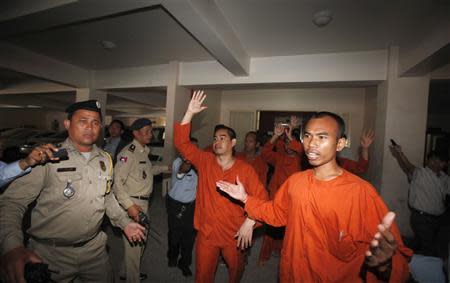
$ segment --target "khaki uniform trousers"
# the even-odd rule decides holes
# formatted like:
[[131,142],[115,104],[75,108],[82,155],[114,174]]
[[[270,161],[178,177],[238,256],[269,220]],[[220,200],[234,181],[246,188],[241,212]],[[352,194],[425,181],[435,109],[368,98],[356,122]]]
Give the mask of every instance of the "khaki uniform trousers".
[[[126,276],[126,283],[136,283],[140,282],[140,272],[141,258],[143,254],[145,247],[145,242],[140,244],[130,244],[130,243],[124,234],[122,234],[123,243],[124,247],[124,255],[122,263],[121,270],[120,274]],[[132,198],[133,202],[138,205],[142,208],[144,213],[148,215],[149,201],[135,198]],[[144,239],[147,240],[147,237]]]
[[80,247],[65,247],[53,246],[49,244],[35,241],[31,238],[29,242],[29,248],[42,258],[45,263],[49,264],[49,269],[58,273],[51,273],[51,279],[59,283],[72,282],[103,282],[108,283],[113,282],[112,270],[106,248],[107,237],[104,232],[100,232],[96,237]]

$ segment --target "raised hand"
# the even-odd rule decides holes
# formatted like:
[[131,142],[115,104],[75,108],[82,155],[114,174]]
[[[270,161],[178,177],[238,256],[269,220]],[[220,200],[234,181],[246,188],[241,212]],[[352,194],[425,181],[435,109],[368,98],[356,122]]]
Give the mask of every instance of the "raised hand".
[[284,129],[285,129],[283,125],[281,124],[283,123],[276,123],[274,129],[274,135],[278,137],[282,135],[284,133]]
[[300,125],[300,121],[299,117],[293,115],[293,116],[290,117],[290,122],[289,127],[292,129],[296,128]]
[[216,182],[216,186],[222,191],[226,193],[231,197],[237,200],[239,200],[245,202],[248,196],[243,185],[240,181],[238,175],[236,178],[236,184],[234,184],[224,181],[220,181]]
[[202,111],[207,108],[206,106],[202,106],[202,104],[206,98],[206,96],[203,91],[197,90],[196,92],[195,90],[190,101],[186,112],[181,122],[181,125],[184,125],[190,123],[194,115]]
[[202,106],[203,101],[206,99],[206,95],[203,90],[196,90],[198,91],[194,91],[193,95],[189,104],[188,107],[187,111],[190,112],[194,114],[198,113],[207,108],[206,106]]
[[390,274],[391,268],[392,258],[397,248],[397,243],[393,235],[390,230],[391,227],[395,218],[395,213],[389,211],[384,217],[381,224],[377,225],[378,231],[374,236],[374,239],[370,243],[369,250],[365,251],[366,259],[365,261],[367,265],[372,268],[376,268],[379,273],[385,273]]
[[360,139],[360,144],[362,148],[369,148],[372,143],[373,143],[375,136],[375,134],[373,130],[365,130]]

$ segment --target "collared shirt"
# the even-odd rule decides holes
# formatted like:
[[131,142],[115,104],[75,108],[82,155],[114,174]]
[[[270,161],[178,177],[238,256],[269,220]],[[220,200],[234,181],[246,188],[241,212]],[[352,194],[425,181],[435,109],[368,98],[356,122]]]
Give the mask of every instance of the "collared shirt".
[[2,187],[15,179],[28,173],[31,171],[31,167],[24,170],[21,169],[19,165],[19,161],[16,161],[9,164],[3,163],[5,162],[0,161],[0,187]]
[[114,192],[121,206],[125,209],[127,209],[135,203],[131,197],[138,196],[148,197],[153,192],[153,176],[161,173],[167,169],[167,166],[153,166],[148,157],[150,151],[149,147],[141,145],[137,140],[133,140],[130,144],[123,148],[117,157],[117,162],[114,168]]
[[449,176],[442,172],[441,171],[438,177],[437,174],[426,166],[425,168],[416,168],[412,175],[409,194],[409,203],[412,208],[425,212],[429,214],[438,216],[445,212],[445,198],[446,194],[450,194],[449,183]]
[[178,173],[180,167],[182,163],[182,159],[178,157],[179,158],[175,159],[172,165],[172,170],[171,189],[168,194],[173,199],[180,202],[187,203],[191,202],[196,199],[196,194],[198,179],[196,172],[192,169],[186,173]]
[[117,148],[121,140],[121,137],[117,137],[113,138],[114,137],[110,137],[106,139],[106,143],[104,147],[104,150],[109,153],[113,157],[115,156]]
[[[36,205],[31,214],[31,225],[27,232],[34,238],[53,240],[60,243],[72,244],[82,242],[91,239],[98,233],[105,214],[109,217],[113,225],[123,228],[131,221],[118,204],[114,194],[110,193],[109,186],[112,179],[112,162],[108,154],[94,145],[89,160],[85,158],[76,148],[69,138],[61,146],[67,149],[69,159],[56,162],[49,162],[44,165],[37,165],[29,174],[14,181],[10,186],[0,197],[0,255],[16,247],[23,245],[22,218],[29,204],[36,199]],[[73,195],[68,195],[67,189],[73,189]]]

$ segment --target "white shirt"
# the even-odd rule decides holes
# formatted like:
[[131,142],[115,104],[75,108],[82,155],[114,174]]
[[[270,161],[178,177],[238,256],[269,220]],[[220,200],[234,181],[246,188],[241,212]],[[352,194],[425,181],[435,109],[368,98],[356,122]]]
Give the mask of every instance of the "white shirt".
[[446,208],[445,205],[445,198],[447,194],[450,194],[450,190],[449,186],[450,184],[448,175],[441,171],[438,177],[430,168],[427,167],[423,168],[416,168],[414,171],[411,179],[409,195],[409,203],[411,207],[429,214],[438,216],[444,213]]

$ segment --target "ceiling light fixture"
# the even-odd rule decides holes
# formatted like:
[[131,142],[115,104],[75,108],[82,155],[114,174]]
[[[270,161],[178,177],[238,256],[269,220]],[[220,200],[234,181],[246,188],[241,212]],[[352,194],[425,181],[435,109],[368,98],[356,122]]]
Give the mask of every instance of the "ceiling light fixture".
[[313,15],[313,23],[318,27],[323,27],[327,25],[332,21],[333,17],[332,12],[329,10],[323,10],[318,12]]
[[115,49],[117,46],[114,42],[106,40],[103,40],[102,42],[101,40],[101,44],[104,49],[109,50]]

